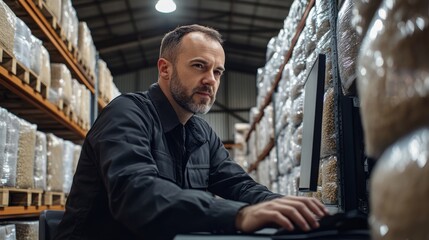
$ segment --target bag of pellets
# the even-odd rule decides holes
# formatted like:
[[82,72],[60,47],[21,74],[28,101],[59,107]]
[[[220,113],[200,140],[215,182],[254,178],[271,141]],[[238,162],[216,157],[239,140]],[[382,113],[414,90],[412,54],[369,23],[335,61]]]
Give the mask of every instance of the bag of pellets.
[[427,42],[429,38],[429,1],[396,0],[396,1],[385,0],[381,4],[363,41],[358,57],[357,82],[358,92],[361,104],[361,115],[365,138],[365,146],[367,155],[377,159],[387,147],[401,137],[420,127],[429,125],[429,112],[427,108],[429,101],[429,62],[426,57],[429,50]]
[[429,219],[429,176],[429,127],[416,130],[393,144],[385,151],[377,162],[372,172],[370,180],[370,215],[369,222],[371,230],[372,240],[402,239],[429,239],[429,231],[428,227]]

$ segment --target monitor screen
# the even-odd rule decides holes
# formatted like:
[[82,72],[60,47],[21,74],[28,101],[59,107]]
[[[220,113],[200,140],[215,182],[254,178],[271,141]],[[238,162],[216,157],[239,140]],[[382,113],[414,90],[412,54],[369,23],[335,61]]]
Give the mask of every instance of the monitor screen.
[[299,186],[299,191],[316,191],[318,178],[321,142],[322,115],[323,113],[324,89],[325,75],[325,64],[326,58],[324,54],[319,54],[310,71],[305,82],[304,89],[303,126],[301,161],[300,177]]

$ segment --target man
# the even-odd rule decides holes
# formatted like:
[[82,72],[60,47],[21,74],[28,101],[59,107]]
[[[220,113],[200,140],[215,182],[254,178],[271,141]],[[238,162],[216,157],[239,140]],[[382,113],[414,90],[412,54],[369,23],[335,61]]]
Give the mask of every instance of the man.
[[153,85],[146,92],[125,94],[112,101],[102,112],[86,137],[66,207],[66,211],[58,230],[57,239],[169,239],[180,233],[203,231],[216,233],[253,232],[270,224],[292,229],[296,226],[303,229],[318,228],[316,216],[321,217],[327,214],[326,208],[316,199],[300,197],[285,197],[271,192],[265,187],[255,182],[233,161],[217,136],[206,122],[193,114],[208,112],[213,103],[224,69],[225,55],[220,34],[213,29],[196,25],[180,27],[169,33],[162,40],[158,65],[159,76],[158,83]]

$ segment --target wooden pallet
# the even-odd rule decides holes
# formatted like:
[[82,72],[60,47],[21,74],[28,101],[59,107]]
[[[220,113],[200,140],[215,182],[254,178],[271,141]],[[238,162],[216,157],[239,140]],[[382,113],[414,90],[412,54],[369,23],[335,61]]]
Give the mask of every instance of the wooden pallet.
[[43,190],[33,189],[23,189],[3,187],[1,188],[0,189],[0,207],[13,206],[41,206]]
[[24,82],[30,85],[34,85],[37,83],[38,79],[38,75],[34,73],[34,72],[23,65],[18,61],[16,61],[16,73],[15,75]]
[[65,204],[65,193],[61,192],[57,192],[45,191],[43,194],[43,204],[49,206],[54,206],[59,205],[64,206]]
[[0,65],[6,69],[8,70],[8,72],[13,74],[16,75],[16,67],[17,63],[12,53],[10,53],[4,49],[0,47]]

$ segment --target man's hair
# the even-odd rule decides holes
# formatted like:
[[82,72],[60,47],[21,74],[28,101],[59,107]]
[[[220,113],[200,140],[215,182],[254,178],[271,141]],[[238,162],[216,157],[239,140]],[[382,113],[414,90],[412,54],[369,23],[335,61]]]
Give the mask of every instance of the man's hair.
[[201,32],[210,39],[219,42],[222,46],[223,40],[221,34],[216,30],[212,28],[194,24],[192,25],[181,26],[167,33],[163,38],[161,42],[160,53],[159,57],[161,57],[173,62],[175,62],[178,54],[178,50],[182,39],[186,34],[193,32]]

